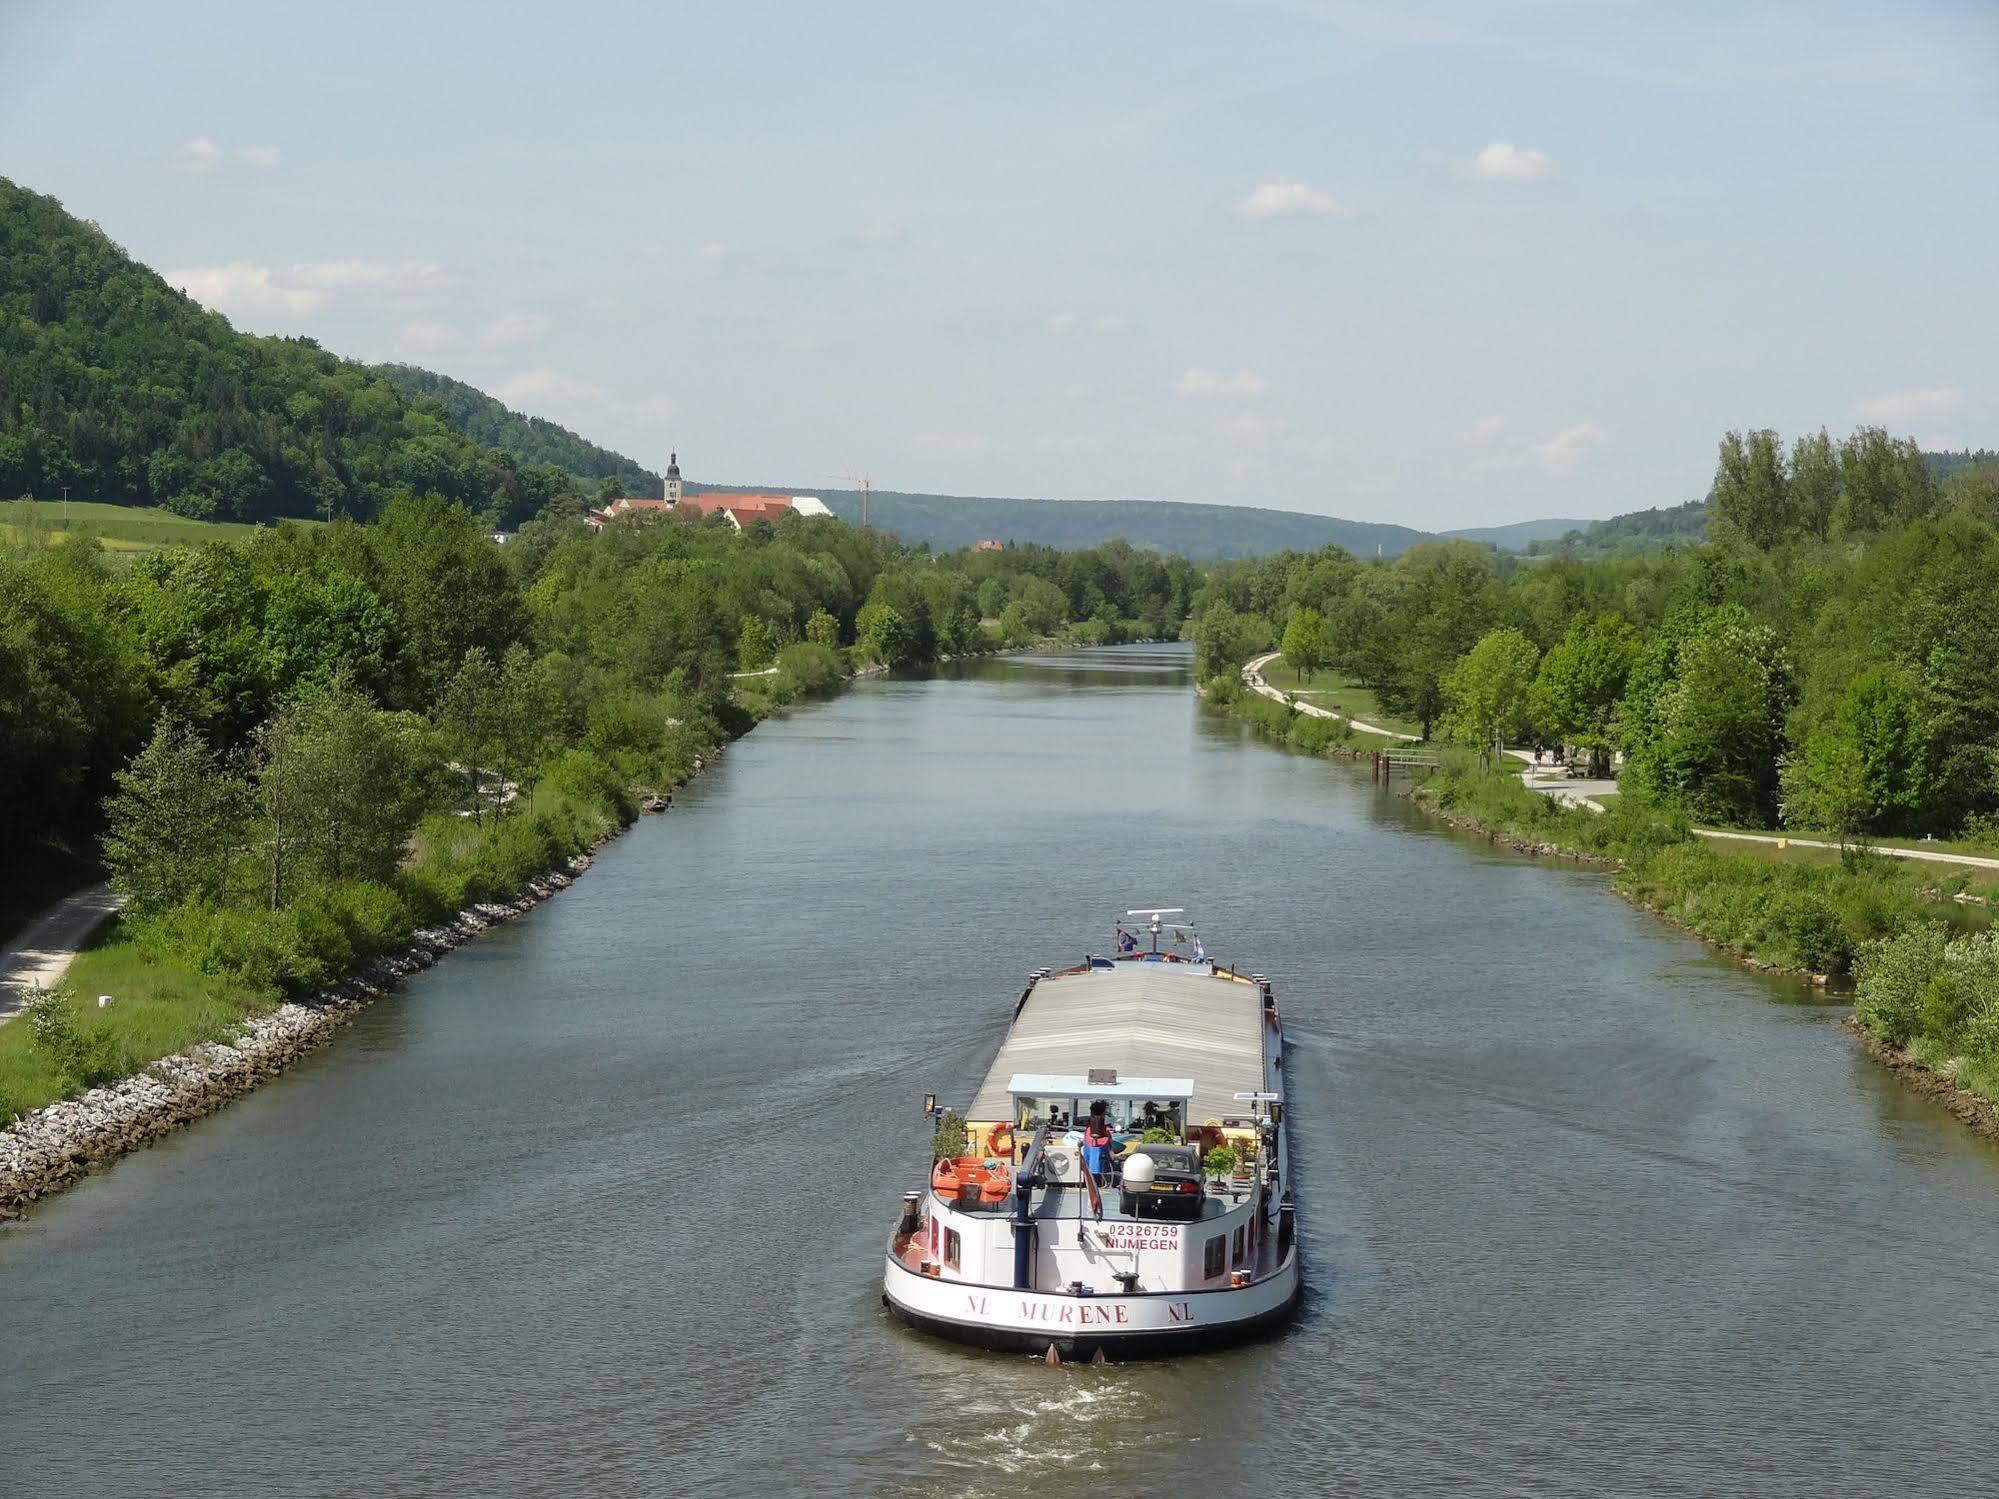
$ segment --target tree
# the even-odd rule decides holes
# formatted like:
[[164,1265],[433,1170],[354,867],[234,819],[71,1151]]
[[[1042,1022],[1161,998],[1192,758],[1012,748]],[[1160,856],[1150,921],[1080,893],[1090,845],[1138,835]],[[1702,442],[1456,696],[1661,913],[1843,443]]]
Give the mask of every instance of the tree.
[[739,633],[737,651],[739,669],[746,672],[759,671],[769,665],[776,653],[777,644],[774,631],[767,621],[755,615],[744,615]]
[[1198,676],[1205,679],[1232,673],[1270,645],[1270,626],[1261,615],[1239,613],[1224,600],[1213,604],[1197,618],[1193,632]]
[[1658,654],[1635,673],[1626,711],[1631,720],[1627,750],[1641,782],[1661,797],[1679,801],[1697,819],[1741,826],[1769,826],[1776,818],[1779,767],[1785,745],[1784,722],[1794,696],[1792,665],[1773,628],[1753,622],[1739,604],[1710,609],[1664,636],[1654,649]]
[[1563,639],[1543,656],[1529,699],[1529,713],[1536,727],[1553,741],[1589,750],[1591,774],[1608,774],[1613,719],[1643,644],[1638,632],[1619,614],[1578,613],[1571,619]]
[[1808,733],[1802,751],[1787,759],[1783,774],[1785,824],[1826,829],[1847,838],[1862,833],[1897,833],[1912,830],[1929,797],[1925,777],[1930,748],[1913,689],[1899,670],[1886,665],[1869,668],[1850,684],[1834,718]]
[[839,645],[839,624],[836,617],[823,608],[814,611],[808,620],[805,629],[805,638],[810,642],[832,648]]
[[1733,525],[1755,546],[1766,550],[1786,538],[1794,527],[1795,518],[1782,449],[1775,431],[1757,430],[1746,434],[1730,431],[1723,440],[1711,497],[1714,517]]
[[856,621],[856,640],[870,658],[881,665],[896,666],[911,664],[917,659],[914,635],[903,615],[887,603],[871,602],[860,611]]
[[483,647],[469,648],[438,699],[435,717],[456,771],[465,778],[468,808],[477,822],[483,814],[480,786],[481,767],[497,737],[500,691],[499,676]]
[[101,847],[115,889],[127,896],[134,915],[155,914],[195,901],[216,901],[224,890],[229,858],[244,836],[247,808],[244,784],[225,770],[197,732],[184,722],[162,717],[145,747],[116,777],[116,789],[105,803],[107,830]]
[[1922,518],[1934,507],[1935,487],[1914,440],[1895,441],[1880,427],[1862,427],[1840,445],[1839,459],[1844,491],[1837,509],[1836,528],[1844,534],[1873,531]]
[[1447,729],[1451,736],[1467,742],[1491,746],[1525,733],[1528,726],[1528,702],[1540,654],[1533,642],[1517,629],[1503,628],[1486,633],[1454,666],[1442,685],[1448,708]]
[[562,695],[558,678],[563,663],[538,657],[523,643],[510,646],[501,662],[495,707],[495,739],[502,781],[518,783],[525,795],[515,802],[501,801],[501,808],[524,805],[538,780],[538,767],[556,733]]
[[1328,648],[1324,620],[1317,610],[1309,607],[1299,607],[1292,612],[1283,637],[1282,650],[1287,665],[1304,681],[1310,681],[1316,671],[1325,664]]
[[1838,453],[1827,432],[1822,428],[1818,433],[1799,437],[1793,446],[1790,467],[1791,507],[1800,526],[1820,541],[1826,540],[1831,533],[1841,491],[1841,479]]

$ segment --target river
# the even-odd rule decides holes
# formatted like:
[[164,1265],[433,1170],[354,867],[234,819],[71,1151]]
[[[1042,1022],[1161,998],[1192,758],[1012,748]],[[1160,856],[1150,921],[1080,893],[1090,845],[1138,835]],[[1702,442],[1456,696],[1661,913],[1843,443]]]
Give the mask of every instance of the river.
[[[1596,875],[1491,849],[1376,791],[1362,769],[1280,752],[1196,703],[1183,649],[1124,648],[963,665],[933,679],[874,681],[761,726],[565,893],[423,974],[278,1083],[75,1188],[0,1237],[0,1420],[10,1489],[26,1494],[1155,1493],[1848,1494],[1995,1490],[1999,1154],[1865,1061],[1825,1004],[1733,965],[1621,903]],[[962,1099],[984,1068],[1027,970],[1106,946],[1114,910],[1158,903],[1193,909],[1211,952],[1273,975],[1292,1047],[1289,1075],[1309,1290],[1297,1327],[1269,1344],[1175,1363],[1064,1370],[935,1343],[888,1320],[877,1295],[884,1234],[927,1154],[922,1093]]]

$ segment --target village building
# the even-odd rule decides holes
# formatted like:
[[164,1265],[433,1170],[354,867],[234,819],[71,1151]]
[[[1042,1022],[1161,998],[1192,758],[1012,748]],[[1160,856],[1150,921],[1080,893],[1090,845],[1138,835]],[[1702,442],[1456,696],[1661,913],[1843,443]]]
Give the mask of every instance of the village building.
[[733,529],[739,533],[757,520],[774,521],[787,512],[808,516],[831,516],[831,510],[817,496],[744,493],[720,493],[686,494],[675,451],[671,455],[664,479],[664,498],[622,497],[588,513],[586,520],[593,530],[601,530],[606,523],[623,515],[639,511],[686,512],[701,516],[722,514]]

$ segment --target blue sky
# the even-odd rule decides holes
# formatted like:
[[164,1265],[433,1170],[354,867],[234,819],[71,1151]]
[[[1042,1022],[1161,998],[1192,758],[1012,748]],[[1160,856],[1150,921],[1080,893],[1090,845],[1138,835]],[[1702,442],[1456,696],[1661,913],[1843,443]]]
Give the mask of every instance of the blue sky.
[[886,489],[1247,503],[1436,527],[1612,513],[1701,494],[1725,428],[1885,425],[1931,444],[1999,445],[1999,192],[1999,5],[1981,3],[1314,3],[1010,5],[95,4],[0,0],[0,172],[57,198],[248,330],[309,333],[344,355],[405,359],[455,375],[659,468],[675,446],[691,479],[809,486],[863,471]]

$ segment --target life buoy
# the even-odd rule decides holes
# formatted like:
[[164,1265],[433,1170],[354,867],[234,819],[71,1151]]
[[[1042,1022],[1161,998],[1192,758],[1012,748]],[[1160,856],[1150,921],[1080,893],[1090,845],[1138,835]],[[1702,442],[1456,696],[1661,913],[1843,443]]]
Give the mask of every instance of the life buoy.
[[994,1128],[989,1137],[989,1150],[992,1155],[1011,1157],[1014,1137],[1013,1128],[1010,1124],[1003,1122]]

